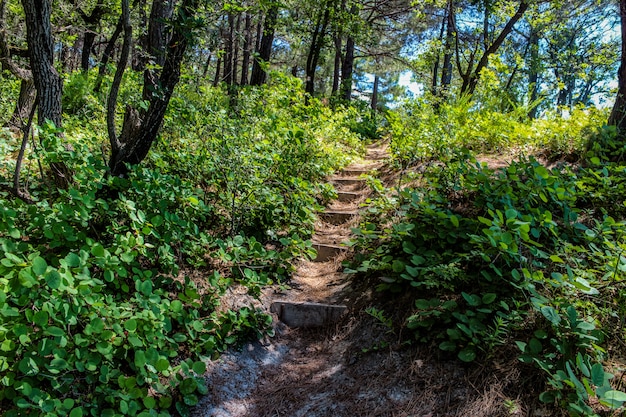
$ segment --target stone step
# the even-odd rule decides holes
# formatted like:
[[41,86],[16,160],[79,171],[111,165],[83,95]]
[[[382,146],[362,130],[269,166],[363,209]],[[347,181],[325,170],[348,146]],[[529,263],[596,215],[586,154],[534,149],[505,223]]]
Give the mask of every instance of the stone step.
[[279,319],[289,327],[318,327],[330,325],[338,321],[347,311],[347,306],[343,305],[335,305],[305,302],[276,301],[271,304],[270,311],[278,315]]
[[361,175],[370,173],[371,171],[370,169],[358,168],[346,168],[342,170],[342,174],[346,176],[355,176],[357,177]]
[[336,177],[331,179],[331,182],[337,187],[349,187],[353,189],[361,189],[365,187],[366,183],[365,179],[353,178],[346,178]]
[[340,225],[345,223],[351,220],[358,215],[358,212],[352,211],[348,212],[338,211],[327,211],[317,214],[321,219],[327,223],[334,225]]
[[361,197],[361,193],[351,192],[338,192],[338,201],[341,202],[345,202],[349,203],[357,200]]
[[312,261],[317,262],[325,262],[330,260],[336,257],[343,252],[347,251],[347,248],[343,246],[332,245],[328,244],[323,244],[313,243],[313,247],[317,252],[317,257]]

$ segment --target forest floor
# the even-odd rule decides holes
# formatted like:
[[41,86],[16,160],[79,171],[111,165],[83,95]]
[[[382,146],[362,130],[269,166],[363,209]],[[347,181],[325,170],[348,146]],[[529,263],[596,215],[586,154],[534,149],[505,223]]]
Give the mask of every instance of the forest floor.
[[[268,290],[261,299],[262,308],[269,310],[271,302],[284,300],[347,305],[348,313],[336,324],[321,328],[290,328],[275,319],[276,336],[245,345],[242,350],[229,352],[209,364],[206,379],[209,392],[191,414],[195,417],[259,417],[282,416],[295,417],[412,416],[416,417],[455,416],[553,416],[555,411],[542,408],[535,400],[538,394],[529,376],[517,359],[517,352],[501,352],[484,363],[465,364],[444,356],[436,347],[420,346],[403,343],[405,339],[396,328],[366,312],[372,306],[399,324],[407,317],[390,313],[410,312],[412,299],[408,294],[385,295],[372,290],[377,284],[343,274],[341,260],[350,255],[348,251],[327,262],[301,261],[289,285]],[[375,171],[384,182],[394,181],[385,166],[386,151],[384,143],[370,146],[364,160],[349,167],[341,175],[346,178],[354,178],[357,171]],[[351,228],[358,224],[358,215],[339,226],[324,222],[320,216],[312,242],[339,245],[350,238]],[[364,208],[370,189],[356,185],[336,183],[337,190],[358,193],[352,202],[333,202],[327,209],[348,212]],[[229,302],[236,304],[253,302],[234,289]]]

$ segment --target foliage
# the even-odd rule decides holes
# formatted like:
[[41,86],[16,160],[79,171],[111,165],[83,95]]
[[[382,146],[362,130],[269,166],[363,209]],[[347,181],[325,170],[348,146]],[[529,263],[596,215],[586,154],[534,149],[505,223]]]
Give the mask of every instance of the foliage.
[[[145,165],[133,167],[126,178],[109,177],[99,148],[104,139],[97,129],[100,100],[86,89],[86,80],[77,75],[66,92],[71,112],[62,141],[53,126],[40,127],[37,134],[44,146],[28,151],[22,180],[36,203],[30,205],[3,194],[0,206],[0,384],[0,408],[7,416],[20,415],[185,415],[206,390],[202,379],[207,359],[247,339],[271,332],[271,317],[250,305],[231,310],[220,306],[220,298],[233,283],[247,287],[251,295],[259,295],[261,286],[288,277],[295,257],[315,255],[310,242],[313,214],[323,199],[333,195],[335,191],[319,184],[323,177],[349,160],[350,149],[361,144],[346,124],[348,110],[335,114],[315,101],[307,105],[298,91],[284,88],[284,84],[243,91],[235,109],[220,90],[207,87],[179,91],[167,116],[162,140]],[[69,190],[51,190],[38,169],[62,159],[76,174]],[[3,149],[3,161],[10,161],[18,141],[12,138]],[[1,180],[8,184],[15,162],[4,163]]]
[[[453,151],[454,146],[441,146],[434,152],[431,143],[418,142],[420,146],[410,155],[399,150],[410,149],[405,135],[393,137],[392,146],[398,155],[417,160],[437,157],[447,162],[422,164],[420,174],[409,178],[419,186],[380,192],[365,222],[357,229],[354,243],[359,253],[347,271],[387,276],[377,289],[395,292],[406,291],[407,286],[420,290],[413,313],[405,323],[418,341],[437,343],[442,351],[455,352],[460,360],[469,361],[494,354],[496,346],[517,343],[522,362],[533,364],[545,373],[548,389],[540,398],[547,402],[559,401],[575,415],[593,415],[595,403],[617,410],[624,403],[625,395],[610,386],[611,375],[601,365],[607,354],[606,340],[624,340],[623,328],[615,327],[613,318],[622,313],[624,300],[624,258],[626,223],[612,218],[625,215],[621,205],[626,199],[621,187],[623,167],[594,157],[587,168],[563,166],[550,170],[533,158],[522,158],[499,170],[493,170],[475,160],[468,151]],[[452,119],[440,117],[427,109],[414,115],[420,125],[425,120],[441,133]],[[553,121],[554,131],[565,132],[571,121],[560,127]],[[392,130],[397,128],[401,121],[391,119]],[[589,136],[577,139],[582,144]],[[555,140],[555,145],[560,146],[563,140]]]
[[423,161],[434,160],[445,160],[451,155],[449,150],[466,148],[478,153],[494,153],[511,150],[523,154],[540,153],[548,159],[558,159],[566,156],[579,158],[584,155],[589,137],[599,133],[599,128],[607,118],[606,112],[601,110],[576,108],[568,116],[549,113],[539,119],[531,120],[527,118],[528,108],[521,105],[509,111],[500,110],[496,107],[478,105],[466,97],[452,103],[440,103],[438,107],[432,106],[427,99],[420,99],[409,102],[397,110],[389,112],[389,124],[394,139],[391,148],[394,158],[403,166],[409,166]]

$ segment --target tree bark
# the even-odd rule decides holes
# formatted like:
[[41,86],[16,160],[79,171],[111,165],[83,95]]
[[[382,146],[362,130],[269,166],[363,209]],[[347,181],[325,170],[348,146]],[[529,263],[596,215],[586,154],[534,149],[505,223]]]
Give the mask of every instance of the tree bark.
[[[539,36],[537,30],[532,27],[529,38],[530,58],[530,65],[528,77],[529,95],[529,100],[530,104],[535,103],[538,97],[539,89],[538,83],[539,79],[540,62],[539,55]],[[535,119],[537,116],[537,105],[533,105],[528,114],[529,119]]]
[[452,64],[453,44],[455,36],[455,17],[454,2],[450,0],[448,4],[448,9],[446,13],[446,29],[443,64],[441,80],[441,87],[439,93],[441,95],[445,95],[449,90],[452,78]]
[[330,17],[330,5],[326,3],[324,10],[320,14],[316,23],[313,31],[311,43],[307,57],[306,68],[305,92],[314,97],[315,85],[315,76],[319,59],[325,38]]
[[[50,19],[51,11],[50,0],[22,0],[25,16],[27,32],[27,42],[29,47],[31,68],[34,84],[37,91],[38,109],[38,123],[42,126],[47,120],[60,129],[62,125],[62,106],[61,101],[63,85],[62,80],[54,66],[53,57],[53,42]],[[67,189],[71,180],[71,173],[63,162],[56,162],[51,164],[52,177],[57,187]]]
[[105,48],[99,65],[97,78],[95,83],[94,90],[95,92],[99,92],[101,88],[102,81],[104,77],[108,63],[113,54],[117,40],[123,30],[123,18],[121,17],[119,18],[115,29]]
[[616,99],[608,120],[608,125],[612,125],[617,127],[618,133],[621,137],[624,137],[626,132],[626,0],[620,0],[621,45],[621,55],[620,66],[618,72],[618,89]]
[[8,71],[20,80],[20,93],[13,113],[6,126],[19,130],[23,130],[25,124],[32,110],[35,103],[36,93],[32,73],[30,70],[22,68],[15,63],[11,58],[10,48],[6,40],[5,20],[4,18],[5,0],[0,1],[0,63],[2,69]]
[[229,13],[227,17],[228,27],[226,31],[224,31],[224,38],[225,50],[223,66],[224,68],[223,81],[229,86],[233,84],[234,75],[233,72],[234,36],[235,26],[235,20],[233,14]]
[[245,18],[245,35],[243,48],[242,65],[240,85],[248,85],[248,77],[250,62],[251,53],[252,33],[252,26],[251,17],[250,13],[246,13]]
[[101,3],[96,4],[92,12],[88,15],[79,7],[77,7],[76,0],[73,0],[72,3],[77,9],[79,15],[85,24],[85,28],[83,36],[81,56],[81,70],[84,72],[88,72],[90,65],[90,58],[94,42],[96,38],[98,26],[101,20],[109,10]]
[[[349,101],[351,100],[352,90],[353,73],[354,65],[354,60],[355,42],[353,36],[348,36],[346,43],[346,48],[342,65],[342,70],[341,95],[344,100]],[[354,13],[354,7],[353,10]]]
[[162,122],[174,89],[180,79],[180,68],[186,50],[191,38],[189,33],[193,28],[189,26],[194,20],[199,0],[182,0],[175,19],[172,25],[172,34],[165,51],[165,60],[158,81],[160,88],[160,94],[151,97],[147,111],[141,117],[137,117],[137,112],[131,108],[127,110],[124,125],[119,139],[113,142],[113,146],[109,164],[111,174],[115,176],[123,176],[127,174],[129,165],[139,164],[147,155],[160,130]]
[[380,77],[377,75],[375,75],[372,94],[371,101],[371,109],[375,111],[378,107],[378,101],[379,87]]
[[333,41],[334,41],[335,51],[333,73],[333,81],[332,86],[331,95],[334,96],[338,93],[340,85],[341,67],[343,59],[342,54],[342,41],[340,35],[335,35]]
[[146,51],[149,65],[144,69],[144,83],[142,96],[144,100],[150,100],[152,96],[161,94],[159,86],[157,82],[157,71],[161,69],[165,61],[165,50],[169,39],[170,33],[166,22],[171,20],[173,12],[173,0],[153,0],[149,21],[147,39],[147,47]]
[[261,39],[253,64],[250,83],[252,85],[261,85],[265,83],[267,78],[267,73],[264,67],[269,63],[271,57],[272,49],[275,33],[275,29],[277,21],[279,9],[277,4],[273,3],[268,11],[266,16]]

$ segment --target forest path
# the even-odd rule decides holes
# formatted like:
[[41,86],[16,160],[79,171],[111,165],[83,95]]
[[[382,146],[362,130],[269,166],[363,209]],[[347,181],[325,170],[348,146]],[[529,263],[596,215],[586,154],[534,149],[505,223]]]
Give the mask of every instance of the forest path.
[[[209,391],[192,412],[193,417],[269,417],[277,416],[300,417],[410,416],[414,417],[455,416],[521,416],[513,398],[511,408],[503,408],[504,396],[501,389],[517,380],[508,369],[493,374],[483,368],[467,369],[454,360],[437,359],[428,349],[403,348],[392,328],[365,311],[370,306],[380,306],[374,299],[371,284],[350,280],[342,271],[341,261],[346,257],[346,250],[337,256],[322,262],[301,260],[287,288],[266,295],[263,301],[264,308],[277,301],[347,304],[350,312],[334,325],[316,328],[292,328],[277,322],[275,337],[248,344],[240,352],[229,352],[209,364],[206,379]],[[362,181],[356,181],[359,173],[381,168],[388,152],[382,143],[368,147],[367,157],[360,163],[351,165],[333,180],[339,193],[348,193],[328,206],[326,212],[353,213],[363,204],[369,193]],[[349,239],[352,227],[358,225],[358,215],[348,216],[347,221],[335,221],[320,213],[313,238],[315,244],[337,246]],[[398,308],[402,294],[390,299],[383,307],[390,312]]]

